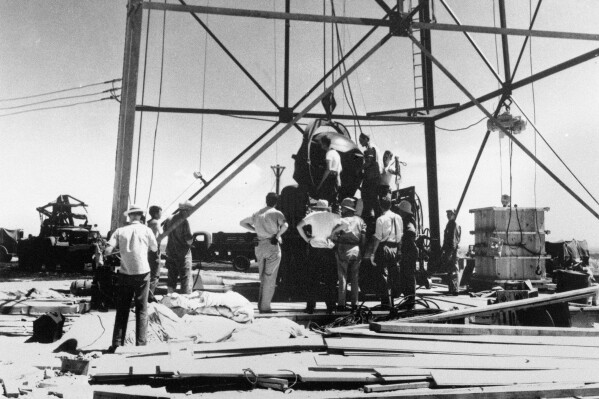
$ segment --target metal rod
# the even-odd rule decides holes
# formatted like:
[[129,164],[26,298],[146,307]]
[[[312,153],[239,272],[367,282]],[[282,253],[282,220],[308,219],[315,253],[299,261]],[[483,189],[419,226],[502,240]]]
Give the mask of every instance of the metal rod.
[[[544,78],[592,59],[599,56],[599,48],[597,48],[574,58],[544,70],[521,80],[510,85],[508,89],[504,88],[496,90],[480,97],[475,101],[482,102],[487,101],[501,94],[517,89]],[[447,111],[435,117],[435,121],[454,114],[475,105],[474,101],[470,101],[455,108]]]
[[[217,37],[199,17],[192,12],[189,12],[192,16],[205,30],[212,38],[216,43],[255,85],[275,107],[279,108],[278,104],[262,86],[237,59],[228,49]],[[143,3],[145,8],[153,9],[152,5],[158,5],[159,3],[147,3]],[[160,5],[165,6],[165,5],[176,6],[176,5],[160,3]],[[178,0],[184,5],[186,5],[185,0]],[[169,9],[167,8],[157,8],[160,9]],[[149,5],[151,7],[145,7]]]
[[[289,107],[289,83],[290,63],[289,65],[290,57],[290,22],[287,18],[285,21],[284,52],[284,107],[287,108]],[[285,12],[288,13],[290,12],[290,0],[285,0]]]
[[[525,39],[521,48],[519,56],[518,56],[516,64],[512,73],[512,77],[515,77],[516,72],[518,68],[523,55],[527,44],[529,40],[529,39],[528,35]],[[529,25],[529,29],[532,30],[542,2],[542,0],[538,0],[536,8]]]
[[456,86],[488,117],[495,123],[502,132],[506,135],[527,155],[565,190],[599,220],[599,214],[594,210],[581,198],[560,179],[532,153],[512,134],[502,126],[500,122],[490,114],[458,80],[429,52],[408,32],[410,39],[420,47],[422,52],[426,52],[427,55],[431,60]]
[[376,3],[388,14],[392,12],[390,7],[386,4],[384,0],[375,0]]
[[144,2],[144,8],[149,9],[154,9],[178,12],[186,12],[204,14],[211,14],[232,16],[275,19],[301,21],[344,24],[355,25],[380,26],[391,26],[391,22],[378,19],[349,17],[336,17],[312,14],[291,13],[246,9],[237,9],[221,7],[214,7],[194,5],[182,5]]
[[[150,112],[171,113],[194,114],[205,114],[222,115],[257,116],[278,118],[281,114],[276,111],[258,111],[246,110],[224,109],[187,108],[175,107],[160,107],[144,105],[138,105],[136,108],[137,111]],[[354,120],[356,119],[368,121],[393,122],[415,122],[420,123],[432,119],[431,117],[421,116],[414,117],[410,116],[405,116],[365,115],[346,115],[340,114],[334,116],[335,119],[344,120]],[[309,113],[304,116],[310,118],[316,118],[321,119],[326,118],[327,115],[323,113]],[[299,113],[295,112],[291,114],[295,116]]]
[[[468,32],[463,32],[464,34],[475,50],[479,55],[485,64],[499,82],[503,85],[503,81],[497,72],[491,64],[477,44]],[[453,11],[449,6],[445,0],[440,0],[441,3],[452,18],[458,26],[463,26],[461,22]]]
[[[377,28],[379,27],[375,26],[368,31],[333,67],[301,97],[295,104],[292,108],[295,109],[319,87],[334,71],[348,59],[350,55],[358,49],[374,32]],[[383,19],[388,18],[388,14],[383,17]],[[394,11],[397,8],[393,8]]]
[[[510,59],[508,38],[507,34],[501,34],[502,44],[502,55],[504,67],[504,75],[506,84],[510,84],[512,79],[511,74]],[[499,0],[498,4],[499,6],[500,21],[500,25],[502,29],[506,29],[507,23],[505,8],[505,0]]]
[[[368,59],[392,37],[392,33],[387,33],[379,42],[361,57],[335,81],[307,106],[279,131],[251,155],[240,165],[226,177],[215,187],[201,199],[189,210],[188,217],[200,208],[204,204],[224,187],[230,181],[273,144],[302,118],[326,96],[363,63]],[[184,219],[180,219],[174,223],[164,232],[163,237],[166,236],[176,228]]]
[[131,171],[131,163],[133,151],[133,141],[135,125],[135,109],[138,80],[138,74],[143,16],[141,0],[129,0],[128,6],[125,41],[122,85],[116,151],[115,174],[113,190],[113,198],[111,220],[111,231],[125,224],[125,218],[123,214],[127,209],[130,189]]
[[599,34],[551,31],[508,28],[500,28],[471,25],[464,25],[458,26],[450,24],[449,24],[414,22],[412,25],[413,28],[444,31],[469,32],[495,34],[503,34],[519,36],[528,36],[563,39],[588,40],[595,41],[599,40]]

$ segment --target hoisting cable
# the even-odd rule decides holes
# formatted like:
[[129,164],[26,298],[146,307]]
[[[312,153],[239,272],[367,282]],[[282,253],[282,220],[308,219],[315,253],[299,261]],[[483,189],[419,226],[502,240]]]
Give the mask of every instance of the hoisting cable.
[[[205,104],[206,82],[207,63],[208,43],[208,34],[205,30],[204,50],[203,69],[202,97],[201,107],[204,108]],[[199,165],[198,172],[201,173],[202,169],[203,148],[204,126],[204,114],[201,114],[200,147],[199,161]],[[209,15],[206,15],[206,26],[209,21]],[[209,0],[208,0],[206,5],[209,5]]]
[[[144,106],[147,64],[148,51],[149,37],[150,32],[149,31],[150,25],[151,9],[148,9],[148,15],[146,27],[146,38],[144,58],[144,66],[143,71],[142,86],[141,105]],[[133,202],[136,203],[136,199],[138,186],[139,164],[140,160],[141,140],[142,132],[143,118],[144,112],[140,110],[140,120],[138,137],[137,150],[134,193]],[[151,3],[151,0],[148,1]]]
[[0,102],[3,102],[21,100],[35,98],[44,96],[54,94],[77,90],[95,86],[114,83],[123,80],[121,79],[112,79],[112,80],[101,82],[84,85],[70,88],[47,92],[31,95],[19,97],[0,99]]
[[79,98],[89,97],[106,93],[108,93],[122,89],[120,88],[111,88],[100,92],[91,93],[87,94],[74,95],[55,98],[24,104],[14,106],[4,107],[0,107],[0,110],[9,110],[23,108],[36,105],[52,102],[65,100]]
[[[146,210],[149,206],[153,185],[155,162],[156,148],[158,127],[159,123],[160,114],[159,110],[157,113],[154,133],[153,142],[152,156],[151,163],[151,169],[150,180]],[[162,36],[161,53],[160,76],[159,84],[158,103],[158,109],[161,105],[161,99],[163,83],[164,59],[165,40],[165,36],[166,28],[165,30],[166,18],[166,8],[163,12]],[[164,0],[165,5],[168,0]]]
[[[273,61],[274,67],[274,98],[276,102],[278,99],[278,82],[277,75],[278,77],[277,61],[278,57],[277,56],[277,31],[276,26],[277,20],[273,18],[273,45],[274,63]],[[278,140],[275,143],[275,162],[278,166]],[[273,0],[273,11],[277,12],[276,11],[276,1],[278,0]],[[269,120],[269,122],[275,122],[270,120]]]

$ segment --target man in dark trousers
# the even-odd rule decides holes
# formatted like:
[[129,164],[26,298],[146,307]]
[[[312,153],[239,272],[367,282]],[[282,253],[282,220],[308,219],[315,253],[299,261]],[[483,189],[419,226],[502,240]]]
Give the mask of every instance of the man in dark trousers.
[[267,194],[266,199],[266,206],[251,216],[244,219],[240,222],[241,226],[256,233],[258,237],[258,244],[255,249],[255,253],[259,269],[260,287],[258,303],[258,308],[260,313],[275,313],[271,308],[271,301],[274,295],[279,267],[281,259],[281,248],[280,250],[281,236],[288,230],[288,225],[283,214],[279,210],[275,209],[279,196],[272,192]]
[[[151,271],[150,274],[150,288],[149,288],[151,300],[152,300],[154,293],[159,281],[160,275],[160,259],[159,250],[156,252],[149,251],[148,256],[148,260]],[[150,207],[149,212],[151,219],[147,222],[147,226],[152,230],[157,240],[162,233],[162,229],[160,224],[160,220],[162,216],[162,207],[154,205]]]
[[116,301],[116,313],[111,350],[112,353],[118,347],[124,345],[132,297],[134,299],[136,315],[136,346],[146,345],[146,334],[148,321],[147,308],[150,279],[150,267],[148,261],[148,251],[156,252],[158,248],[157,242],[153,232],[145,225],[141,223],[144,212],[141,208],[132,204],[124,214],[132,221],[129,225],[116,229],[107,244],[105,254],[110,255],[114,249],[118,249],[121,257],[121,263],[118,275],[118,291]]
[[446,210],[448,221],[444,231],[444,237],[441,256],[441,263],[442,269],[445,274],[445,280],[448,286],[448,294],[457,295],[459,291],[458,282],[458,278],[459,272],[457,252],[461,236],[461,227],[456,222],[456,212],[454,209]]
[[372,265],[380,269],[382,275],[385,282],[385,293],[381,297],[381,304],[386,305],[393,306],[393,298],[398,297],[400,293],[399,268],[399,261],[400,257],[399,246],[402,238],[403,230],[403,224],[402,217],[391,211],[391,198],[387,196],[381,199],[380,203],[382,212],[381,216],[376,221],[374,239],[373,252],[370,258]]
[[[316,205],[312,208],[314,212],[310,213],[301,221],[297,224],[297,231],[304,241],[309,244],[306,268],[307,270],[307,285],[306,296],[307,302],[306,313],[312,314],[315,308],[317,299],[324,297],[328,312],[332,313],[334,309],[335,297],[335,288],[337,264],[334,249],[334,242],[330,239],[332,231],[340,222],[340,215],[331,212],[327,201],[322,199],[317,201]],[[310,237],[307,236],[304,227],[310,225],[312,232]]]
[[363,181],[360,190],[363,203],[362,217],[368,222],[377,219],[381,214],[381,210],[378,202],[378,190],[380,179],[380,167],[378,149],[371,143],[369,134],[362,132],[359,137],[360,145],[364,147]]
[[416,225],[411,204],[405,200],[400,202],[398,211],[403,220],[403,235],[401,243],[400,281],[400,291],[404,298],[409,298],[405,301],[407,309],[412,309],[414,305],[415,299],[416,282],[415,280],[416,266],[418,259],[418,248],[416,244]]
[[188,294],[192,292],[192,261],[191,246],[193,238],[187,218],[189,215],[189,211],[193,206],[191,202],[187,201],[179,204],[179,212],[165,220],[164,228],[165,232],[169,230],[170,226],[178,225],[168,235],[168,241],[166,249],[166,260],[165,265],[168,270],[168,275],[167,288],[169,294],[175,292],[178,280],[180,279],[181,287],[181,293]]

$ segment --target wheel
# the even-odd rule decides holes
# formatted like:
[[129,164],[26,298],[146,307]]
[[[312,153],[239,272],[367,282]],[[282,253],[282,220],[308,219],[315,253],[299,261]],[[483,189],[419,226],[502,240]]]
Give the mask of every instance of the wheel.
[[233,260],[232,265],[233,263],[233,268],[237,271],[247,271],[250,267],[251,263],[250,261],[247,257],[241,256],[236,256]]
[[12,256],[5,247],[0,245],[0,261],[3,262],[10,262],[12,258]]

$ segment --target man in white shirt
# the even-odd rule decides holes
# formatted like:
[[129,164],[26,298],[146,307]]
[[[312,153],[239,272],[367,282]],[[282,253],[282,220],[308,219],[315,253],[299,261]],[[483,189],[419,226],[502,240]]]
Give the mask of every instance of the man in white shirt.
[[[150,286],[149,291],[151,300],[153,300],[154,291],[158,284],[160,276],[160,260],[159,251],[154,252],[150,251],[148,254],[148,261],[151,269],[150,278]],[[154,205],[149,208],[149,212],[151,219],[147,222],[147,226],[151,229],[157,239],[163,232],[160,224],[160,220],[162,216],[162,207]]]
[[279,210],[275,209],[279,196],[272,192],[267,194],[266,199],[266,206],[251,216],[244,219],[240,222],[241,226],[256,233],[258,237],[258,244],[255,249],[255,253],[259,268],[260,286],[258,305],[259,313],[277,313],[271,310],[271,301],[275,292],[278,271],[281,259],[281,248],[280,250],[281,236],[288,230],[288,225],[283,214]]
[[109,241],[105,250],[105,255],[110,255],[114,249],[118,249],[121,257],[121,264],[118,276],[118,290],[116,302],[116,312],[111,351],[115,351],[116,347],[124,345],[131,301],[133,297],[135,302],[136,316],[136,346],[146,345],[146,333],[148,320],[147,313],[147,308],[150,278],[150,267],[148,261],[148,251],[156,252],[158,248],[155,236],[151,229],[140,222],[143,216],[144,212],[141,208],[132,204],[124,214],[132,221],[129,225],[116,229]]
[[[309,245],[306,269],[307,273],[307,287],[306,291],[307,303],[306,313],[313,313],[318,297],[324,297],[327,307],[328,312],[332,313],[335,301],[335,288],[337,280],[337,266],[334,249],[334,242],[330,240],[332,231],[341,221],[340,215],[331,212],[327,200],[318,200],[316,204],[313,208],[314,212],[307,215],[297,226],[298,233]],[[311,226],[312,232],[309,238],[304,230],[304,226]],[[321,284],[322,284],[324,289],[320,290]]]
[[[378,191],[379,198],[384,197],[393,191],[393,188],[399,189],[399,183],[401,179],[401,175],[398,157],[397,156],[393,157],[392,151],[386,150],[383,156],[383,164]],[[395,180],[396,184],[393,184]]]
[[401,217],[390,210],[392,204],[390,197],[383,197],[380,202],[382,214],[376,221],[374,240],[373,252],[370,259],[373,266],[380,268],[386,287],[386,291],[381,297],[382,304],[387,304],[393,307],[393,297],[399,297],[401,289],[399,278],[400,274],[399,265],[399,248],[403,232],[403,221]]
[[320,138],[321,147],[326,153],[326,169],[317,188],[317,191],[319,198],[326,200],[331,207],[333,212],[338,213],[338,194],[341,184],[341,180],[340,176],[342,171],[341,159],[339,153],[331,147],[331,141],[329,137],[325,135]]

